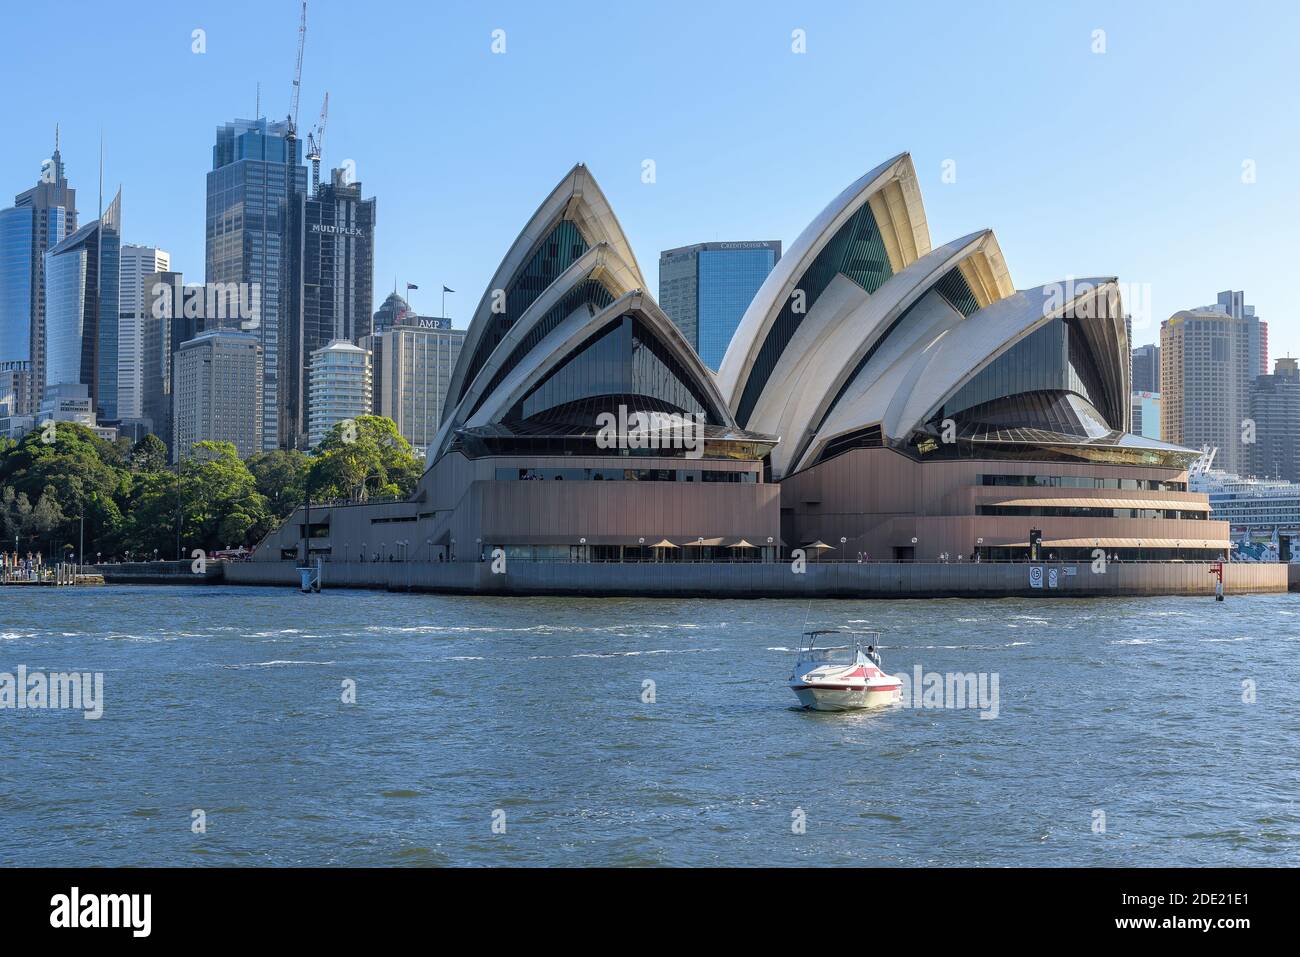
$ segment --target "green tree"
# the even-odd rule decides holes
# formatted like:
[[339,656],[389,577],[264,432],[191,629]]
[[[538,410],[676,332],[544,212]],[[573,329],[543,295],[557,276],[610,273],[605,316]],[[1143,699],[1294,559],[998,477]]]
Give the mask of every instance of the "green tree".
[[402,496],[412,493],[423,469],[391,420],[366,415],[353,424],[337,426],[311,457],[295,450],[256,454],[245,464],[230,443],[198,442],[180,466],[168,470],[165,445],[153,435],[136,442],[105,442],[89,429],[73,423],[58,423],[52,434],[42,428],[0,448],[0,529],[9,548],[17,534],[21,551],[42,551],[54,559],[83,539],[87,556],[175,557],[199,548],[209,551],[230,546],[255,544],[299,504],[309,483],[314,497],[363,498],[374,495]]
[[257,490],[267,500],[272,516],[279,521],[289,516],[296,506],[302,502],[308,474],[312,460],[300,450],[292,449],[258,453],[247,459],[247,465],[255,480]]
[[0,543],[0,547],[6,548],[17,542],[16,548],[26,536],[32,507],[26,492],[16,492],[12,486],[5,486],[0,494],[0,531],[3,531],[4,541]]
[[166,444],[158,437],[150,433],[143,437],[132,446],[126,457],[126,463],[132,472],[162,472],[168,469],[168,457]]
[[176,536],[179,496],[179,488],[175,473],[141,473],[135,477],[125,498],[123,511],[127,517],[113,551],[124,554],[129,552],[132,558],[143,559],[152,557],[155,551],[162,558],[176,558]]
[[58,537],[57,533],[66,520],[59,506],[56,495],[52,487],[47,486],[33,505],[25,492],[15,492],[13,488],[5,488],[0,503],[0,514],[3,518],[4,547],[12,547],[16,540],[18,552],[37,551],[48,554],[54,551],[53,540]]
[[52,441],[44,441],[48,434],[43,428],[30,432],[16,445],[0,455],[0,484],[26,496],[34,516],[23,533],[36,538],[58,538],[64,541],[78,541],[82,535],[81,520],[85,516],[84,539],[88,553],[101,549],[95,543],[113,538],[122,520],[116,501],[129,485],[129,474],[113,461],[120,457],[113,443],[105,442],[83,425],[61,422],[56,424]]
[[314,498],[340,499],[366,501],[372,494],[389,497],[409,496],[413,491],[422,473],[422,464],[390,418],[376,416],[363,416],[336,424],[315,449],[307,483]]
[[[56,495],[52,486],[46,486],[39,498],[32,507],[28,517],[27,531],[34,542],[39,544],[48,537],[54,537],[54,533],[65,523],[66,519],[61,509]],[[47,553],[52,552],[52,547]]]
[[251,544],[250,537],[262,534],[269,528],[272,518],[266,499],[257,491],[255,479],[231,443],[206,441],[194,444],[191,457],[182,462],[180,482],[180,504],[182,519],[182,545],[185,553],[194,548],[213,550],[241,544]]

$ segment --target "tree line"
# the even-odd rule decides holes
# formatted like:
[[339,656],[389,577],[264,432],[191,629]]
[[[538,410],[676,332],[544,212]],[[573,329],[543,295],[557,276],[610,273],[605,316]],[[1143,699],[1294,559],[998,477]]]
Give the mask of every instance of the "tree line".
[[35,429],[18,442],[0,438],[0,551],[40,552],[48,563],[72,557],[84,546],[83,562],[187,557],[195,547],[208,552],[227,548],[252,547],[277,526],[309,495],[312,501],[355,501],[411,495],[424,467],[390,418],[364,416],[338,423],[313,451],[276,450],[241,459],[231,442],[198,442],[179,465],[169,465],[165,443],[152,434],[137,441],[106,441],[81,424],[61,422],[53,429]]

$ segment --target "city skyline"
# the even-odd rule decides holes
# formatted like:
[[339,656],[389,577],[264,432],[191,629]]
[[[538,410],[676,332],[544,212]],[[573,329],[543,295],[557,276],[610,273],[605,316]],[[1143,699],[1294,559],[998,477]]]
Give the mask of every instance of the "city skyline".
[[[342,939],[431,926],[429,880],[454,867],[527,873],[749,869],[879,874],[887,891],[853,910],[868,934],[907,940],[971,929],[1020,939],[1169,930],[1241,941],[1279,921],[1275,873],[1300,864],[1300,753],[1291,690],[1300,682],[1300,334],[1289,285],[1296,257],[1300,5],[1279,0],[817,2],[727,0],[561,6],[516,0],[230,0],[143,8],[83,2],[5,10],[0,214],[0,724],[10,740],[1,782],[11,937],[73,930],[105,939]],[[249,893],[273,879],[290,893]]]
[[[1049,11],[1014,3],[990,16],[950,7],[943,33],[929,29],[921,14],[898,10],[887,25],[872,22],[870,11],[805,11],[774,3],[706,10],[679,5],[609,12],[633,42],[605,53],[608,23],[551,25],[545,13],[521,6],[440,12],[393,2],[362,22],[317,3],[309,11],[299,126],[309,130],[326,90],[332,98],[324,167],[352,165],[368,194],[387,201],[376,237],[376,295],[386,291],[391,277],[421,285],[412,305],[430,315],[438,287],[483,288],[500,253],[495,236],[516,209],[577,160],[590,165],[633,227],[628,240],[643,253],[651,290],[659,283],[651,252],[734,236],[772,236],[788,243],[868,157],[911,148],[936,232],[958,235],[984,227],[983,209],[1008,210],[997,229],[1020,289],[1054,279],[1053,263],[1079,263],[1080,274],[1108,275],[1149,290],[1149,321],[1135,323],[1133,344],[1156,342],[1161,319],[1208,302],[1223,288],[1243,289],[1270,325],[1270,355],[1295,354],[1300,336],[1288,320],[1283,283],[1295,248],[1288,231],[1300,205],[1283,174],[1300,151],[1300,139],[1252,89],[1293,87],[1297,72],[1282,42],[1300,17],[1279,3],[1251,6],[1274,24],[1264,39],[1251,16],[1223,22],[1208,4],[1192,4],[1178,20],[1108,4]],[[9,147],[0,158],[0,180],[8,193],[30,188],[61,124],[63,158],[85,221],[93,219],[99,136],[105,143],[105,194],[122,184],[130,198],[122,241],[168,248],[176,268],[198,278],[203,252],[203,192],[213,128],[257,110],[272,121],[287,113],[299,6],[235,4],[217,10],[160,12],[148,25],[124,31],[112,10],[87,9],[60,72],[35,70],[37,50],[17,50],[0,71],[22,108],[6,121]],[[585,87],[597,110],[623,103],[639,122],[610,124],[580,145],[545,128],[573,91],[532,82],[558,44],[580,44],[611,82]],[[91,53],[108,37],[127,59],[150,63],[176,81],[143,89],[87,83]],[[432,89],[420,58],[399,58],[375,76],[351,65],[368,49],[386,48],[400,27],[402,36],[425,37],[439,57],[441,82]],[[846,98],[870,92],[860,73],[863,37],[872,37],[872,77],[895,77],[865,123],[844,124]],[[1252,69],[1245,84],[1199,68],[1196,55],[1248,45]],[[694,73],[691,96],[665,100],[664,84],[650,82],[666,48]],[[925,38],[921,77],[900,51],[911,45],[878,41],[882,32],[897,39],[912,31]],[[1061,116],[1096,149],[1061,150]],[[18,29],[46,27],[51,13],[28,8],[13,13]],[[448,304],[456,326],[464,329],[474,304],[461,295]],[[494,147],[501,136],[529,139],[529,158]],[[745,198],[780,187],[783,201],[757,210]],[[1104,227],[1077,228],[1083,210]],[[255,34],[238,26],[254,16],[262,26]],[[834,128],[837,149],[821,145]],[[191,52],[202,29],[204,53]],[[505,52],[492,53],[496,29]],[[991,103],[1002,122],[987,123]]]

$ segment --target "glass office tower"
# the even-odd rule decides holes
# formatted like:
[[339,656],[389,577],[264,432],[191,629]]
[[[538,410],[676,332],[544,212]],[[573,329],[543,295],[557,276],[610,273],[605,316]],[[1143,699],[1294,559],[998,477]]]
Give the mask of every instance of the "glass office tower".
[[287,423],[280,386],[284,371],[281,338],[301,320],[301,271],[303,207],[307,194],[307,169],[302,163],[302,145],[285,122],[260,120],[236,120],[218,128],[213,153],[213,169],[207,174],[206,239],[206,282],[255,284],[260,291],[258,315],[250,320],[224,320],[223,325],[245,328],[260,341],[264,366],[262,448],[272,450],[289,441],[281,422]]
[[15,207],[0,211],[0,362],[13,361],[23,362],[30,361],[30,342],[32,323],[32,280],[33,214],[31,208]]
[[144,288],[151,304],[145,311],[142,336],[141,402],[144,417],[152,423],[153,433],[164,441],[171,453],[173,447],[173,395],[175,358],[182,344],[196,337],[202,330],[202,317],[186,314],[184,303],[185,288],[182,273],[173,271],[159,271],[144,279]]
[[1158,345],[1147,344],[1132,349],[1132,391],[1137,392],[1160,392],[1160,349]]
[[16,195],[13,207],[0,211],[0,361],[25,361],[30,363],[31,406],[39,405],[44,384],[45,253],[77,228],[75,193],[66,180],[57,135],[52,157],[43,161],[36,186]]
[[83,227],[50,249],[44,257],[45,345],[45,387],[76,384],[85,385],[102,422],[117,419],[117,386],[121,196],[120,191],[99,219]]
[[747,307],[781,255],[780,240],[705,243],[664,251],[660,256],[659,303],[707,365],[716,372]]
[[349,182],[343,169],[334,169],[329,183],[322,183],[304,205],[301,321],[287,323],[281,336],[284,377],[281,383],[285,444],[303,449],[308,448],[309,400],[307,372],[313,353],[338,339],[357,344],[372,331],[374,233],[376,217],[376,200],[363,198],[360,182]]
[[120,304],[121,190],[103,213],[99,222],[99,262],[97,267],[98,329],[96,388],[92,391],[102,421],[115,421],[119,420],[118,403]]

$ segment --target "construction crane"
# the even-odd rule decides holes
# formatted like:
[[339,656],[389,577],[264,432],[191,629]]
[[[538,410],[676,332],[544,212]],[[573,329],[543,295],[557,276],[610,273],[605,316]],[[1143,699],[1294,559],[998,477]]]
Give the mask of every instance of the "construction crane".
[[314,131],[308,133],[307,142],[307,156],[312,165],[312,195],[319,188],[321,158],[328,113],[329,93],[326,92],[317,125]]
[[297,54],[292,93],[290,114],[288,118],[289,137],[296,137],[299,106],[299,99],[305,41],[307,5],[306,0],[303,0],[298,35]]

